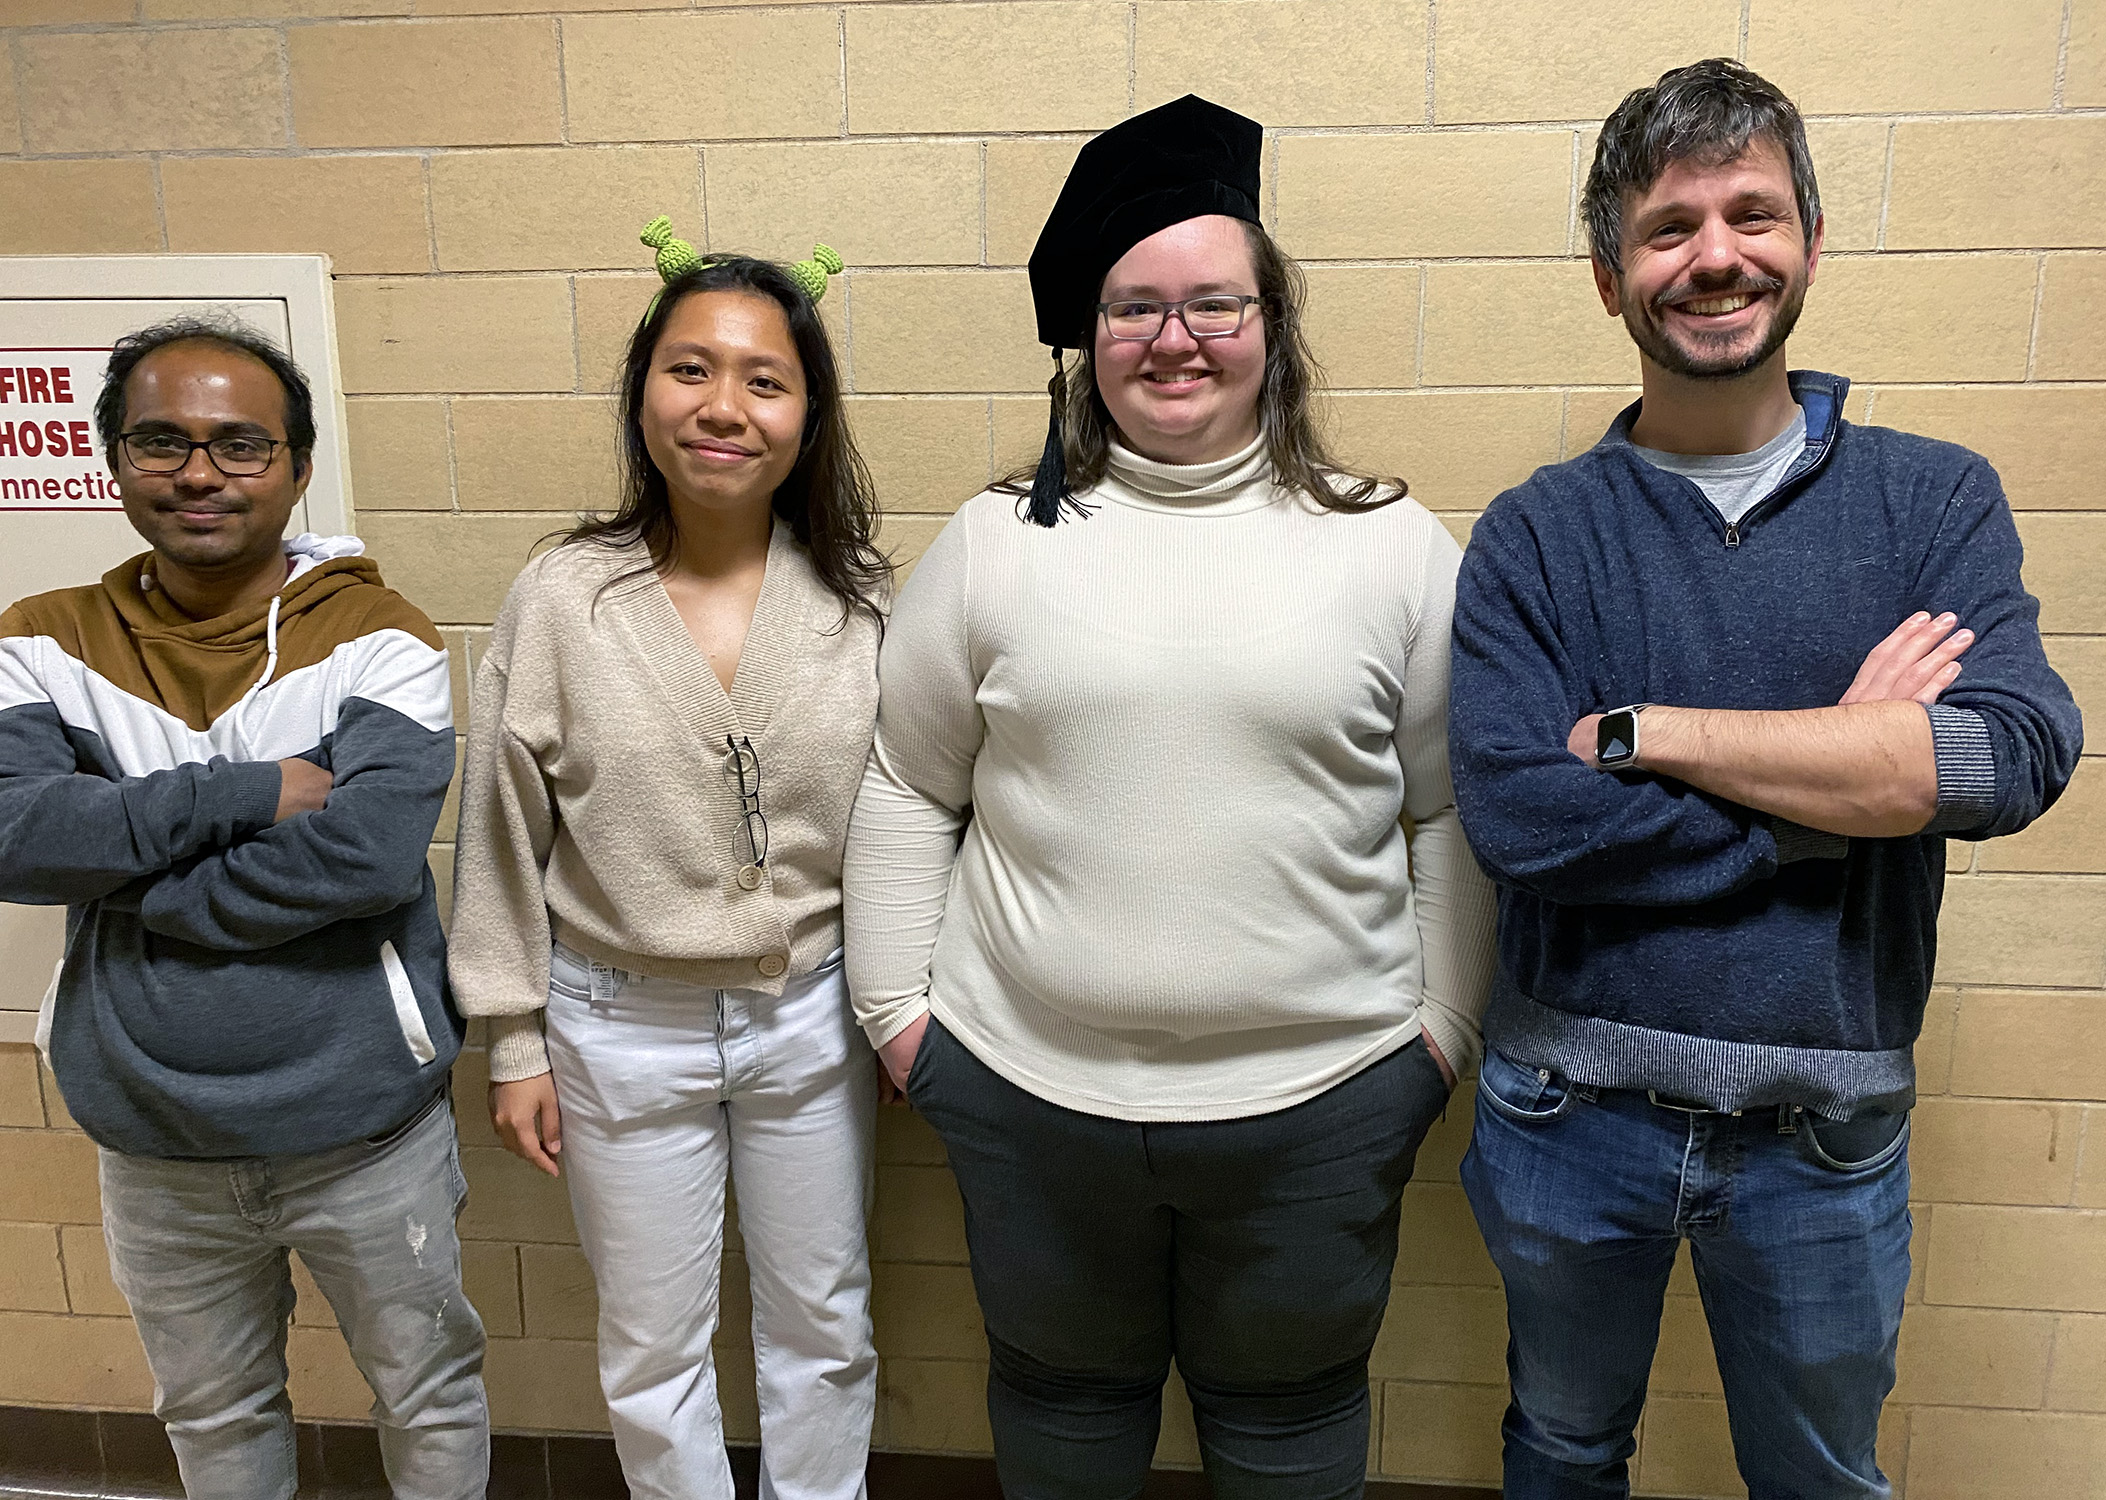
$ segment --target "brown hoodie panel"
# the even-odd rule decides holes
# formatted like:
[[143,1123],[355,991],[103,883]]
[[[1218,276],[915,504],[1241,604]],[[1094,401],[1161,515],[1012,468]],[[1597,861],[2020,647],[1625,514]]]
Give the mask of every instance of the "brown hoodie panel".
[[[267,665],[270,600],[212,619],[195,621],[182,614],[154,584],[150,551],[111,569],[99,584],[55,591],[20,601],[0,616],[0,637],[43,636],[123,691],[158,707],[203,733],[260,679]],[[437,651],[444,642],[422,613],[382,583],[377,563],[363,556],[327,560],[305,572],[278,594],[277,656],[272,681],[325,660],[338,646],[385,629],[402,629]]]

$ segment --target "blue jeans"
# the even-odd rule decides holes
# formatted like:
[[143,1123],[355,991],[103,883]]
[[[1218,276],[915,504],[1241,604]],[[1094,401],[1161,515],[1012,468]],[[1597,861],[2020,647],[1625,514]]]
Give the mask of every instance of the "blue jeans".
[[1773,1105],[1731,1116],[1655,1104],[1644,1092],[1588,1089],[1488,1051],[1462,1180],[1508,1295],[1511,1402],[1503,1423],[1506,1500],[1576,1500],[1629,1495],[1628,1468],[1678,1241],[1688,1239],[1724,1386],[1737,1463],[1752,1500],[1855,1500],[1891,1493],[1874,1457],[1880,1408],[1893,1383],[1895,1349],[1910,1265],[1906,1118],[1877,1117],[1840,1126]]
[[355,1362],[372,1389],[383,1465],[397,1500],[481,1500],[488,1480],[488,1424],[482,1380],[484,1328],[463,1293],[454,1218],[465,1196],[451,1111],[444,1098],[385,1138],[307,1155],[204,1161],[166,1160],[100,1152],[104,1227],[114,1279],[130,1304],[156,1384],[156,1413],[164,1420],[190,1500],[291,1500],[297,1485],[295,1431],[286,1385],[286,1327],[295,1300],[287,1252],[296,1249],[331,1305]]

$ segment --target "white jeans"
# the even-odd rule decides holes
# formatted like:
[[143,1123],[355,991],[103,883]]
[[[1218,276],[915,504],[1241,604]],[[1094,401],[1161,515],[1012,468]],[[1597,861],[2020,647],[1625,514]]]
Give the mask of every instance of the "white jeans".
[[717,1325],[727,1176],[735,1182],[752,1289],[764,1500],[861,1500],[877,1385],[865,1227],[872,1183],[875,1075],[871,1053],[852,1017],[838,956],[776,996],[657,980],[590,962],[558,944],[553,953],[546,1035],[561,1112],[564,1176],[599,1296],[599,1369],[624,1474],[637,1500],[733,1500],[710,1344]]

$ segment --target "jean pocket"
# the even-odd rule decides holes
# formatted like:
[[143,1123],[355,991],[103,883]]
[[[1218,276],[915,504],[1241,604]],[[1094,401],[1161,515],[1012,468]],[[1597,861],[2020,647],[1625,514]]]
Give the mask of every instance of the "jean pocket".
[[1526,1125],[1544,1124],[1560,1118],[1571,1106],[1574,1098],[1566,1078],[1550,1069],[1529,1067],[1512,1061],[1494,1049],[1487,1049],[1480,1071],[1479,1092],[1484,1101],[1505,1118]]
[[906,1080],[904,1091],[911,1100],[925,1083],[928,1070],[928,1061],[940,1026],[931,1012],[916,1049]]
[[1803,1116],[1799,1135],[1811,1160],[1831,1172],[1851,1174],[1871,1173],[1892,1163],[1905,1152],[1909,1135],[1909,1113],[1864,1115],[1843,1121],[1828,1120],[1809,1113]]
[[593,999],[592,969],[589,961],[560,943],[554,943],[551,950],[549,981],[551,995],[589,1005]]

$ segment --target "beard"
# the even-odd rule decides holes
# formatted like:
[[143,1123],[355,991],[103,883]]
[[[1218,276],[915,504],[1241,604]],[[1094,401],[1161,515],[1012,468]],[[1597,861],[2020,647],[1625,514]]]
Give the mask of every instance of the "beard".
[[[1788,281],[1753,276],[1723,288],[1698,288],[1689,283],[1678,284],[1645,305],[1626,298],[1623,320],[1632,339],[1645,356],[1670,373],[1694,379],[1732,379],[1760,367],[1783,347],[1799,319],[1809,282],[1803,274]],[[1669,333],[1660,318],[1667,305],[1695,294],[1710,297],[1727,297],[1743,293],[1755,297],[1778,294],[1773,311],[1766,326],[1727,334],[1678,337]]]

